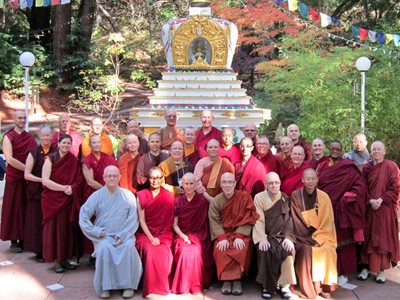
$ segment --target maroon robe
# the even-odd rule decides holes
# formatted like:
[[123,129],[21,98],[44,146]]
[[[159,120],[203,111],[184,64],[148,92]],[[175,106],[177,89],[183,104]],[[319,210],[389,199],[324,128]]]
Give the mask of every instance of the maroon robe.
[[308,164],[304,163],[302,165],[297,168],[293,168],[293,167],[288,170],[287,174],[282,180],[281,191],[286,194],[290,196],[294,190],[301,189],[304,185],[302,181],[302,177],[304,170],[310,167]]
[[255,195],[265,190],[266,186],[265,187],[266,175],[266,171],[262,163],[257,159],[252,154],[244,166],[241,160],[234,163],[235,171],[235,177],[237,184],[236,189],[240,190],[244,190],[250,193],[253,199]]
[[[43,244],[42,240],[43,232],[43,228],[42,221],[43,217],[41,203],[41,197],[43,188],[41,182],[27,181],[27,196],[28,194],[27,203],[24,237],[24,250],[33,252],[37,254],[41,254]],[[41,144],[39,146],[29,151],[33,158],[34,164],[31,173],[35,176],[41,178],[42,176],[42,169],[45,157],[50,153],[57,151],[57,146],[52,144],[46,153]]]
[[366,201],[367,187],[365,180],[352,160],[346,159],[340,159],[334,165],[323,168],[319,175],[318,188],[322,190],[328,194],[331,200],[334,212],[334,216],[338,247],[337,249],[338,259],[338,270],[339,274],[347,275],[357,271],[356,247],[353,241],[361,242],[364,241],[363,231],[365,226]]
[[194,143],[199,152],[200,158],[208,157],[208,153],[206,151],[206,146],[209,140],[214,139],[216,139],[221,144],[222,144],[222,140],[221,135],[222,137],[222,132],[218,129],[216,127],[212,127],[211,131],[205,135],[203,132],[202,128],[200,128],[195,132],[196,136]]
[[230,149],[226,150],[222,147],[220,149],[219,156],[222,158],[226,158],[233,164],[238,161],[241,160],[241,153],[239,148],[233,145]]
[[309,162],[312,158],[312,153],[310,145],[307,142],[299,140],[298,141],[294,146],[302,146],[305,151],[305,157],[304,162]]
[[274,172],[278,174],[280,178],[282,178],[286,175],[287,171],[283,161],[276,156],[269,150],[267,154],[261,158],[259,154],[256,156],[264,166],[268,175],[269,172]]
[[[91,153],[81,162],[88,168],[93,170],[93,172],[94,180],[104,186],[105,184],[103,177],[104,169],[108,166],[112,165],[118,167],[118,164],[114,157],[112,157],[102,152],[100,152],[100,156],[99,160],[93,153]],[[85,182],[84,193],[84,200],[88,199],[90,195],[94,193],[96,191],[93,189]]]
[[52,163],[50,180],[62,185],[70,185],[73,191],[72,195],[67,195],[61,191],[54,191],[43,186],[42,199],[43,223],[43,256],[46,261],[64,261],[73,257],[74,255],[78,257],[81,255],[77,238],[79,209],[82,202],[83,182],[83,177],[81,164],[77,158],[70,152],[69,152],[61,158],[58,151],[48,156]]
[[[362,249],[364,255],[380,254],[387,255],[394,267],[400,259],[399,254],[398,215],[397,214],[399,199],[399,183],[400,179],[399,170],[396,164],[392,161],[388,160],[384,161],[375,165],[371,162],[367,163],[363,169],[363,174],[367,180],[368,190],[367,200],[382,198],[383,201],[379,209],[374,210],[369,205],[367,215],[367,223],[365,231],[365,242]],[[366,262],[365,257],[362,262]],[[370,271],[377,272],[375,270]]]
[[143,285],[142,294],[144,298],[151,293],[162,295],[166,295],[170,293],[170,282],[172,273],[173,257],[171,246],[173,239],[173,233],[172,229],[174,218],[174,199],[172,194],[167,190],[161,187],[158,195],[154,199],[151,191],[147,189],[137,192],[137,197],[140,202],[142,208],[145,212],[145,220],[148,228],[152,235],[160,240],[160,245],[154,246],[140,227],[136,233],[136,247],[142,260],[143,267],[144,271],[143,276]]
[[[24,236],[25,212],[26,214],[27,195],[26,182],[24,178],[24,172],[15,168],[8,164],[6,172],[6,180],[3,199],[1,217],[1,233],[0,238],[3,240],[23,240]],[[13,128],[5,133],[12,145],[13,157],[17,160],[25,164],[28,153],[29,150],[37,147],[37,143],[32,135],[25,131],[19,134]]]
[[[78,157],[80,149],[81,144],[83,140],[83,137],[78,133],[74,131],[70,130],[68,133],[68,135],[70,135],[72,139],[72,143],[71,145],[70,152],[76,157]],[[53,147],[53,145],[58,148],[58,144],[60,135],[60,132],[55,132],[57,133],[54,133],[51,141],[52,145]]]
[[211,242],[208,220],[209,201],[202,195],[196,193],[192,200],[188,201],[186,195],[182,195],[175,199],[175,216],[178,217],[178,225],[181,231],[189,237],[191,244],[187,244],[178,236],[175,237],[173,247],[175,266],[175,272],[172,284],[172,293],[183,294],[192,293],[199,293],[210,286],[213,272],[213,266]]
[[309,163],[311,168],[315,169],[319,174],[325,166],[328,161],[329,163],[329,156],[323,156],[323,157],[318,160],[317,160],[314,158],[313,157]]

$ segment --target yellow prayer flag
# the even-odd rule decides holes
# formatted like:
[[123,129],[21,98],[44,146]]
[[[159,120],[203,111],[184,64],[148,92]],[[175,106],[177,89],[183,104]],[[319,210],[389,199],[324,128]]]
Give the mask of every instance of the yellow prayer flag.
[[341,21],[342,26],[344,27],[346,31],[349,31],[350,27],[350,24],[349,24],[345,22]]
[[385,34],[385,38],[386,44],[388,44],[394,39],[393,34]]
[[289,11],[296,11],[298,8],[298,0],[288,0],[288,7]]
[[44,0],[36,0],[36,7],[43,7],[44,5]]

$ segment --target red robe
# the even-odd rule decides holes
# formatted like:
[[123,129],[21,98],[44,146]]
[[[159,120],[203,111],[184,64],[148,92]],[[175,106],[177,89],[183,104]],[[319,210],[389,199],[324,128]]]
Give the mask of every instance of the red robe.
[[[367,215],[367,223],[365,231],[365,242],[363,246],[363,254],[367,255],[376,254],[382,254],[387,255],[392,265],[396,265],[400,258],[399,253],[398,218],[397,214],[399,199],[399,183],[400,179],[399,170],[396,164],[392,161],[388,160],[384,161],[375,165],[371,162],[367,163],[363,169],[363,174],[367,181],[368,189],[367,202],[372,199],[382,198],[383,201],[379,209],[374,210],[369,205]],[[374,269],[370,271],[376,272]]]
[[301,189],[304,185],[302,181],[302,177],[303,173],[304,170],[310,167],[308,164],[304,163],[302,165],[297,168],[293,168],[289,169],[287,174],[282,180],[281,191],[286,194],[290,196],[294,190]]
[[[0,238],[3,240],[23,240],[24,236],[24,229],[27,200],[27,192],[26,183],[24,177],[24,172],[15,168],[8,164],[6,172],[6,180],[3,199],[1,217],[1,233]],[[29,150],[37,147],[36,141],[31,134],[25,131],[19,134],[13,128],[5,133],[12,145],[13,157],[24,164],[28,155]]]
[[199,152],[200,158],[208,157],[208,153],[206,151],[206,146],[208,141],[212,139],[216,139],[221,144],[222,144],[222,140],[221,138],[222,134],[220,130],[213,126],[211,131],[205,135],[203,132],[202,128],[200,128],[195,132],[196,136],[194,143]]
[[206,189],[207,193],[212,197],[213,197],[222,192],[222,189],[220,183],[220,179],[222,175],[223,174],[227,172],[234,174],[235,168],[234,170],[234,166],[225,158],[222,158],[222,164],[218,174],[218,178],[216,182],[215,188],[207,188],[207,185],[209,182],[214,164],[212,164],[204,169],[203,175],[201,179],[202,183],[202,184]]
[[[226,199],[223,193],[217,196],[210,205],[209,216],[212,237],[215,241],[213,254],[217,270],[217,275],[219,280],[240,280],[243,274],[247,274],[250,266],[252,246],[250,234],[252,225],[254,225],[259,216],[256,211],[253,201],[249,193],[245,191],[235,191],[235,193],[230,199]],[[229,241],[229,248],[224,251],[220,251],[217,247],[218,242],[225,239]],[[244,248],[240,249],[236,249],[233,245],[234,238],[242,238],[245,244]]]
[[118,164],[121,176],[120,182],[120,186],[129,190],[134,193],[136,193],[138,189],[138,186],[136,172],[137,166],[139,159],[143,154],[144,153],[139,152],[133,159],[132,156],[129,152],[125,152],[120,158],[118,161]]
[[325,166],[326,168],[326,163],[329,162],[329,156],[323,156],[323,157],[318,160],[317,160],[314,158],[313,157],[309,163],[311,168],[315,169],[319,174]]
[[[114,157],[111,156],[100,151],[100,157],[99,159],[91,152],[82,162],[86,167],[93,170],[94,180],[98,182],[104,186],[105,184],[103,177],[104,169],[108,166],[112,165],[118,167],[118,165]],[[88,199],[90,195],[95,192],[85,181],[84,194],[84,200]]]
[[140,227],[136,233],[136,246],[142,261],[144,271],[143,276],[143,285],[142,294],[144,298],[151,293],[162,295],[166,295],[170,293],[170,282],[172,274],[173,256],[171,246],[173,239],[173,234],[172,227],[174,219],[174,199],[172,194],[162,186],[159,193],[154,199],[151,191],[147,189],[137,192],[137,196],[143,210],[145,210],[145,220],[148,228],[152,235],[160,240],[160,245],[154,246]]
[[209,203],[203,195],[195,194],[192,200],[188,201],[186,196],[183,195],[175,199],[175,216],[178,217],[178,225],[181,231],[189,237],[191,244],[187,244],[178,236],[175,237],[173,247],[175,266],[175,272],[172,284],[172,292],[178,294],[199,293],[210,286],[213,272],[212,264],[213,266],[210,234],[208,220],[208,213]]
[[302,146],[304,148],[305,152],[305,157],[304,161],[307,162],[309,162],[312,158],[312,153],[310,145],[307,142],[299,140],[294,146]]
[[226,158],[233,164],[238,161],[241,160],[241,153],[238,147],[237,147],[233,145],[230,149],[226,150],[222,147],[220,149],[219,156],[222,158]]
[[357,267],[356,249],[353,240],[360,242],[364,241],[363,231],[365,226],[366,198],[367,188],[365,180],[352,160],[346,159],[341,159],[331,166],[324,167],[319,175],[318,188],[322,190],[328,194],[331,200],[334,212],[335,227],[336,229],[338,246],[337,250],[338,258],[338,270],[340,274],[347,275],[356,271]]
[[83,177],[81,164],[77,158],[70,152],[60,158],[58,151],[48,156],[52,163],[50,180],[63,185],[70,185],[73,191],[72,195],[66,195],[64,192],[51,190],[43,186],[42,199],[43,225],[43,256],[46,261],[52,261],[56,259],[60,261],[64,261],[71,258],[75,255],[79,257],[81,253],[78,247],[77,241],[78,223],[78,217],[80,206],[82,202],[83,182]]
[[267,154],[263,157],[259,157],[259,155],[256,156],[264,166],[268,175],[269,172],[274,172],[278,174],[280,178],[282,178],[286,175],[287,171],[285,166],[281,159],[280,159],[276,156],[269,150]]
[[244,190],[250,193],[253,199],[255,195],[265,190],[266,186],[265,187],[266,175],[266,171],[262,163],[257,159],[252,154],[244,166],[241,160],[234,163],[235,171],[236,183],[237,181],[236,189],[240,190]]
[[[83,140],[83,137],[78,133],[74,131],[69,131],[68,136],[69,134],[72,138],[72,142],[71,146],[70,151],[75,157],[78,157],[80,149],[81,144]],[[54,132],[51,142],[53,147],[54,144],[58,149],[58,145],[60,134],[60,132],[56,132],[55,134]]]
[[[43,219],[41,203],[41,197],[43,188],[41,182],[27,181],[27,193],[28,197],[27,202],[25,226],[24,237],[24,250],[33,252],[37,254],[41,254],[43,244],[42,240],[43,232],[42,218]],[[42,169],[45,157],[50,153],[57,151],[57,146],[52,144],[46,153],[41,144],[39,146],[29,151],[33,158],[34,162],[31,173],[35,176],[42,178]]]

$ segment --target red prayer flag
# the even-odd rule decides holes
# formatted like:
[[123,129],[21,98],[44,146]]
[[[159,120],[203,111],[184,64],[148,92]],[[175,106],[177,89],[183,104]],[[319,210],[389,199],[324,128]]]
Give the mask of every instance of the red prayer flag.
[[368,30],[363,28],[359,28],[359,32],[360,38],[361,41],[366,39],[368,36]]
[[319,17],[320,13],[319,15],[319,12],[314,9],[310,7],[309,11],[312,17],[313,21],[318,21]]
[[52,6],[59,5],[61,4],[61,0],[51,0],[51,4]]
[[9,6],[14,9],[18,9],[19,7],[19,0],[10,0]]

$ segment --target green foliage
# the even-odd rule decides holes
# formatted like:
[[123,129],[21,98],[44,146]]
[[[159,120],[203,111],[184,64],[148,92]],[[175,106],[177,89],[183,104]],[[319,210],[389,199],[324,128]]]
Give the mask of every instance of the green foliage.
[[[367,100],[366,133],[370,140],[379,139],[386,143],[389,149],[397,149],[399,144],[395,129],[400,127],[400,114],[396,107],[399,103],[398,88],[396,82],[396,75],[400,70],[399,62],[388,56],[375,52],[370,52],[363,49],[352,49],[341,47],[303,48],[299,46],[291,47],[291,45],[300,45],[300,39],[288,39],[285,47],[292,49],[287,58],[281,61],[265,62],[259,65],[259,69],[266,73],[266,78],[256,86],[262,89],[264,94],[268,94],[270,103],[274,113],[271,127],[276,128],[279,121],[285,126],[293,122],[297,123],[301,128],[303,138],[310,141],[319,136],[328,141],[337,139],[342,142],[346,150],[350,150],[352,146],[352,138],[354,134],[360,131],[361,105],[360,95],[354,95],[354,80],[359,79],[360,74],[355,67],[355,60],[361,56],[369,56],[373,62],[371,70],[367,72]],[[398,153],[391,152],[392,157],[398,159]],[[314,40],[320,38],[316,36]]]

